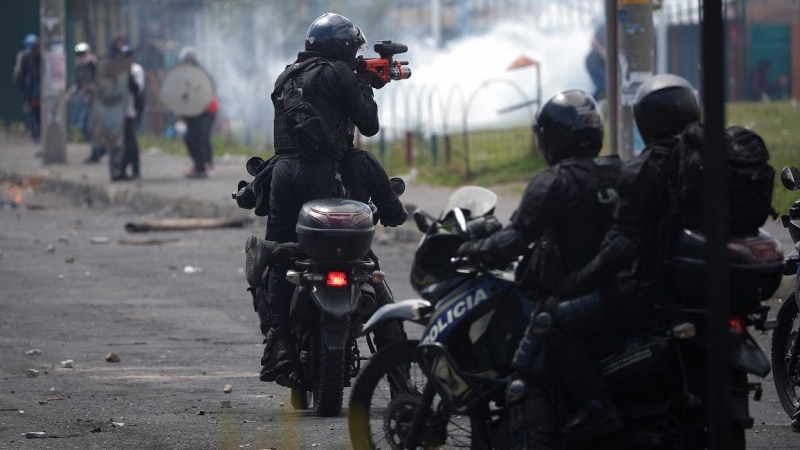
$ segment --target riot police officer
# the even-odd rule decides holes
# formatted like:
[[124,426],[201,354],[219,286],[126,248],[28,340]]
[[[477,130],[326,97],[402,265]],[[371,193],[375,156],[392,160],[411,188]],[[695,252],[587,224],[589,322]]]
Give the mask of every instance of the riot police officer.
[[[528,185],[509,225],[489,238],[463,244],[458,253],[479,258],[488,266],[503,267],[520,256],[526,255],[517,274],[517,281],[529,297],[542,301],[550,297],[563,275],[583,267],[599,250],[603,237],[610,227],[617,196],[615,189],[621,162],[615,157],[598,158],[603,142],[602,116],[594,99],[582,90],[569,90],[557,94],[540,108],[534,127],[538,147],[550,167],[533,178]],[[530,392],[526,406],[527,426],[527,444],[537,448],[551,448],[554,426],[548,400],[541,392]],[[531,243],[535,243],[533,252],[528,249]]]
[[[275,108],[274,131],[275,152],[279,159],[274,167],[271,189],[267,239],[281,243],[298,241],[295,230],[298,213],[305,202],[319,198],[340,197],[344,195],[339,166],[342,158],[352,147],[353,125],[365,136],[373,136],[379,129],[377,106],[373,98],[373,88],[381,88],[384,82],[372,73],[355,73],[357,51],[366,49],[366,38],[362,31],[349,20],[339,14],[327,13],[315,20],[308,29],[305,41],[305,51],[277,78],[272,98]],[[269,382],[293,370],[297,356],[289,343],[289,306],[294,286],[285,279],[286,267],[272,266],[268,282],[268,300],[271,323],[270,335],[273,342],[267,342],[261,379]],[[384,224],[400,224],[405,218],[403,209],[382,212]],[[306,114],[300,124],[292,115],[300,103]],[[372,197],[377,205],[384,199]]]
[[[620,173],[617,191],[619,198],[612,226],[605,238],[598,254],[584,267],[563,277],[548,305],[556,320],[555,330],[544,342],[561,382],[583,406],[567,424],[567,429],[578,433],[601,434],[614,430],[620,423],[618,414],[604,391],[604,383],[586,344],[587,336],[598,337],[603,330],[620,333],[642,323],[653,315],[653,308],[663,290],[657,288],[664,242],[670,241],[664,234],[663,218],[668,215],[669,193],[668,184],[675,167],[670,160],[677,138],[690,124],[700,120],[700,110],[695,91],[687,81],[674,75],[663,74],[653,77],[640,87],[635,98],[634,113],[636,123],[647,145],[641,155],[625,163]],[[559,326],[559,319],[570,323],[566,326]]]

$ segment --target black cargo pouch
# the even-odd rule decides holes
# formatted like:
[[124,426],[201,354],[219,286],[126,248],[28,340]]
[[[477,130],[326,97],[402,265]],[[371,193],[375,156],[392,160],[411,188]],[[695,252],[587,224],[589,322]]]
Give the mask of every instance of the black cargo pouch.
[[559,247],[556,243],[553,229],[547,229],[542,236],[536,243],[532,251],[523,260],[518,267],[515,276],[517,283],[525,294],[532,299],[543,300],[550,297],[559,284],[564,274],[563,272],[562,255]]

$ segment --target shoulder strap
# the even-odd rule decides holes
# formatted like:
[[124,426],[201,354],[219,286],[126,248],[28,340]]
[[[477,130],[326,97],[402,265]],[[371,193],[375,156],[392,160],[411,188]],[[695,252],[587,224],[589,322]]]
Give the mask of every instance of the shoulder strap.
[[273,100],[275,101],[276,95],[286,82],[291,79],[303,70],[312,66],[325,63],[330,64],[330,61],[322,57],[311,57],[301,62],[288,65],[282,74],[277,78],[272,95]]

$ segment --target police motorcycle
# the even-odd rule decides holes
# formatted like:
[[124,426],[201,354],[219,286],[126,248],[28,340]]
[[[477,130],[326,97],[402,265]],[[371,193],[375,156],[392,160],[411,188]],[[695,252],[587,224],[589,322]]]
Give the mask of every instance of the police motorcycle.
[[[299,358],[297,370],[288,377],[280,376],[275,382],[291,388],[291,406],[296,409],[309,409],[312,401],[316,416],[338,416],[342,409],[344,387],[350,387],[352,379],[359,374],[362,358],[357,339],[364,333],[370,350],[374,353],[375,349],[371,337],[362,331],[362,324],[377,308],[376,292],[372,284],[382,283],[385,277],[371,248],[380,213],[375,206],[344,198],[327,198],[310,201],[304,204],[299,214],[296,229],[298,244],[282,244],[288,251],[279,263],[288,268],[286,280],[296,285],[290,304],[291,333]],[[259,175],[270,162],[254,156],[246,165],[248,172],[256,178],[253,183],[240,182],[239,191],[232,195],[241,208],[260,210],[261,194],[256,194]],[[389,179],[393,190],[399,197],[405,190],[405,184],[401,178]]]
[[[349,428],[354,449],[455,447],[474,448],[514,448],[511,433],[520,420],[513,396],[508,396],[512,359],[532,313],[536,316],[534,331],[543,336],[552,325],[552,318],[519,293],[511,273],[486,269],[473,261],[451,258],[465,239],[482,237],[475,230],[486,230],[485,219],[493,211],[495,195],[483,188],[467,187],[455,192],[442,217],[437,219],[417,210],[415,220],[423,235],[415,255],[411,283],[421,297],[380,308],[363,327],[365,333],[384,320],[405,320],[425,326],[421,339],[391,345],[372,356],[352,389],[349,416]],[[640,331],[621,338],[597,358],[608,390],[625,419],[627,427],[620,433],[590,442],[593,449],[707,449],[704,401],[705,363],[703,292],[703,236],[685,230],[678,239],[671,264],[670,302],[661,306],[662,313],[655,323],[644,324]],[[763,330],[768,308],[760,304],[777,289],[784,266],[778,242],[762,231],[759,235],[733,239],[729,246],[731,253],[732,288],[730,328],[734,344],[730,359],[735,449],[745,449],[745,429],[754,425],[749,413],[749,393],[755,391],[755,401],[761,398],[761,384],[747,382],[747,373],[763,377],[770,372],[769,362],[746,329],[751,325]],[[551,377],[541,345],[535,342],[536,382]],[[550,391],[560,419],[570,415],[557,386]],[[399,366],[411,374],[404,389],[391,381]],[[569,436],[559,436],[565,448],[585,448],[589,443],[571,441]]]
[[[800,257],[798,253],[800,249],[800,200],[794,202],[789,209],[788,214],[781,217],[783,226],[787,228],[796,247],[786,258],[785,276],[795,276],[795,288],[792,294],[782,303],[775,321],[775,327],[772,338],[771,353],[773,376],[779,398],[784,409],[791,416],[795,414],[800,406],[800,348],[800,307]],[[787,166],[782,170],[781,179],[783,186],[789,190],[800,190],[800,170],[793,166]]]

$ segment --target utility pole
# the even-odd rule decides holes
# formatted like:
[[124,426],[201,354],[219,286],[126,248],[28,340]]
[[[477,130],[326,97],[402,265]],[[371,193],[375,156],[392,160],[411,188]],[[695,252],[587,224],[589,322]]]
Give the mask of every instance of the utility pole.
[[605,0],[606,32],[606,93],[609,115],[609,141],[611,154],[618,155],[619,151],[618,137],[619,133],[619,47],[617,19],[618,15],[618,9],[617,0]]
[[[704,213],[707,259],[705,285],[707,320],[707,396],[706,401],[710,449],[726,449],[733,448],[732,434],[734,422],[731,410],[730,362],[731,344],[729,317],[730,274],[728,268],[728,258],[727,239],[729,219],[728,184],[726,168],[726,153],[721,151],[704,153]],[[724,147],[725,105],[725,44],[722,0],[704,0],[702,6],[702,44],[704,111],[704,147],[711,149],[719,149]]]
[[442,42],[442,23],[441,4],[441,0],[430,0],[430,13],[432,37],[437,49],[441,48]]
[[41,91],[41,131],[43,164],[66,164],[66,151],[67,133],[65,107],[66,65],[64,35],[64,19],[65,13],[64,0],[41,0],[40,18],[41,54],[43,73]]
[[624,160],[630,159],[634,153],[634,129],[633,106],[636,93],[640,85],[653,75],[654,65],[654,38],[653,5],[651,0],[619,0],[618,24],[621,47],[620,57],[621,101],[619,155]]

